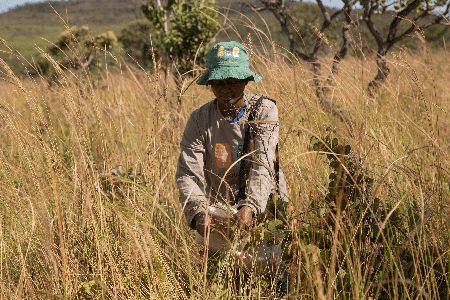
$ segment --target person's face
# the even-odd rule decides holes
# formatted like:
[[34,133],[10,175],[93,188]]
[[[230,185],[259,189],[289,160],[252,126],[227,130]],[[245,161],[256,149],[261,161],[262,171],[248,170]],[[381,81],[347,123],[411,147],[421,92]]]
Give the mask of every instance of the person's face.
[[242,97],[246,86],[248,82],[247,80],[243,80],[230,78],[223,80],[213,80],[209,81],[213,92],[218,101],[225,105],[233,105],[237,103]]

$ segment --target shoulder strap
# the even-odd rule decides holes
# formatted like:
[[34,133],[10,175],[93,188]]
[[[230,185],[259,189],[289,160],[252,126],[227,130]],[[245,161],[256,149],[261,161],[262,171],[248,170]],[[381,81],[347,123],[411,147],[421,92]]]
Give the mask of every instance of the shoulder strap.
[[[253,105],[249,106],[250,110],[248,119],[247,120],[247,124],[244,135],[244,142],[241,157],[249,152],[250,138],[250,130],[251,128],[250,123],[254,121],[257,109],[260,105],[263,99],[266,99],[276,103],[274,100],[264,96],[261,96],[255,101]],[[238,201],[246,198],[245,189],[246,191],[246,182],[248,177],[249,169],[247,166],[247,159],[242,159],[240,163],[239,178],[239,190],[237,196]],[[274,167],[276,183],[276,191],[279,195],[279,166],[278,147],[277,143],[276,148]]]

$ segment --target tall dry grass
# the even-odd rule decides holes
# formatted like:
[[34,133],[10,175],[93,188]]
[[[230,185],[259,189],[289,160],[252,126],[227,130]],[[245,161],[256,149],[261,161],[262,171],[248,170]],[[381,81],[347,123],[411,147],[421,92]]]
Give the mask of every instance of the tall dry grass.
[[[122,66],[119,70],[104,73],[100,79],[92,78],[91,74],[61,73],[61,84],[49,88],[42,78],[20,78],[10,72],[8,66],[0,61],[2,82],[0,90],[0,299],[188,299],[215,299],[220,298],[241,299],[241,295],[219,283],[211,285],[203,277],[203,261],[182,216],[174,178],[180,139],[186,119],[194,108],[212,99],[212,94],[207,88],[191,85],[182,96],[182,107],[177,107],[175,94],[164,92],[159,75]],[[361,156],[368,171],[375,180],[376,196],[391,203],[415,202],[420,209],[421,217],[416,232],[410,232],[415,264],[412,279],[404,279],[404,267],[393,253],[383,264],[392,266],[394,275],[389,282],[367,282],[357,257],[349,257],[347,270],[352,272],[351,295],[339,295],[335,279],[317,254],[311,254],[311,245],[296,245],[300,267],[290,269],[296,280],[291,297],[297,299],[337,298],[368,299],[370,285],[392,291],[393,298],[435,299],[439,297],[436,274],[431,267],[420,264],[428,258],[439,257],[433,264],[449,262],[449,176],[450,96],[448,52],[431,52],[425,49],[415,55],[402,50],[390,58],[392,73],[378,98],[379,105],[373,104],[366,94],[365,86],[375,71],[371,58],[349,58],[343,62],[334,93],[334,100],[354,115],[357,124],[351,135],[345,125],[321,110],[313,89],[308,65],[287,59],[280,50],[270,45],[253,52],[254,67],[264,76],[261,85],[248,85],[248,91],[269,96],[277,100],[281,118],[281,164],[286,173],[296,225],[309,220],[299,217],[326,193],[329,170],[325,160],[309,147],[311,136],[322,137],[331,130]],[[247,298],[274,298],[273,289],[267,288],[255,277],[254,286]],[[344,228],[339,246],[351,247],[352,232]],[[424,251],[424,244],[436,245],[434,256]]]

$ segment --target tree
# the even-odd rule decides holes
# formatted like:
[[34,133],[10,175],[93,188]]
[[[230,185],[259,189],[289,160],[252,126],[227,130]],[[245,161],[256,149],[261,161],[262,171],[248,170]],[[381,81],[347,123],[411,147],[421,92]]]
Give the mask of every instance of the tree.
[[[387,53],[396,45],[415,32],[421,32],[437,24],[445,24],[450,25],[448,20],[450,0],[395,0],[391,1],[383,0],[342,0],[342,7],[335,9],[330,9],[325,7],[322,0],[316,0],[317,6],[321,13],[321,24],[311,37],[310,26],[304,26],[295,16],[291,7],[297,1],[271,0],[260,0],[261,6],[249,5],[257,11],[269,10],[278,22],[283,33],[287,37],[290,52],[298,58],[311,64],[313,73],[313,81],[319,102],[324,110],[333,114],[351,126],[353,122],[350,114],[332,102],[332,89],[335,83],[335,78],[338,72],[340,62],[346,57],[349,47],[352,42],[352,30],[366,24],[370,35],[376,40],[376,62],[378,69],[376,76],[368,85],[369,95],[373,97],[380,86],[385,80],[389,73],[386,58]],[[336,28],[336,24],[340,24],[341,31],[340,40],[340,46],[334,54],[329,73],[325,80],[321,80],[322,70],[322,64],[319,60],[319,54],[327,43],[325,35],[328,30]],[[390,20],[386,35],[381,31],[374,20],[374,14],[384,14],[380,17]],[[356,9],[358,3],[363,9]],[[369,43],[365,47],[372,47]]]
[[152,28],[151,24],[146,20],[139,20],[130,24],[126,27],[122,29],[121,33],[118,39],[125,49],[126,53],[131,59],[140,64],[144,67],[150,66],[153,60],[153,55],[151,42],[150,37],[156,35]]
[[[262,7],[252,6],[256,11],[269,10],[278,21],[284,34],[287,38],[290,52],[300,59],[310,63],[312,67],[313,75],[313,81],[317,97],[322,108],[326,111],[332,113],[351,127],[353,123],[353,118],[350,113],[344,110],[334,103],[332,97],[332,89],[335,83],[335,77],[338,72],[338,66],[347,54],[349,45],[351,41],[351,30],[356,21],[352,19],[352,12],[355,0],[343,0],[343,6],[330,14],[330,10],[326,8],[321,0],[316,1],[322,16],[322,21],[320,26],[311,42],[312,48],[307,44],[301,43],[302,38],[301,33],[297,32],[296,21],[288,9],[288,2],[294,1],[274,0],[261,0]],[[338,51],[334,55],[330,73],[325,80],[321,80],[322,70],[322,64],[319,60],[318,54],[324,43],[324,33],[336,20],[336,19],[342,15],[341,38],[341,45]]]
[[[376,42],[377,46],[377,52],[376,62],[378,69],[377,73],[373,80],[369,83],[368,87],[370,96],[374,96],[379,87],[385,80],[389,74],[389,70],[386,58],[387,53],[397,44],[408,36],[418,31],[422,32],[429,27],[446,22],[449,26],[450,0],[414,0],[404,1],[396,0],[392,1],[382,0],[361,0],[360,2],[364,9],[362,18]],[[387,12],[394,15],[389,25],[389,30],[384,37],[373,21],[373,15]]]
[[62,32],[58,40],[44,52],[41,55],[37,62],[37,72],[46,77],[50,85],[59,78],[61,72],[71,69],[76,71],[83,72],[88,70],[93,71],[99,68],[101,64],[101,58],[104,51],[111,51],[118,40],[112,30],[95,36],[91,35],[88,26],[82,26],[80,27],[74,26]]
[[155,47],[158,56],[161,60],[166,79],[169,73],[173,73],[178,92],[182,90],[182,76],[194,70],[196,65],[197,61],[202,62],[206,56],[206,46],[219,29],[218,17],[215,0],[193,0],[189,1],[179,0],[169,0],[165,1],[159,0],[154,1],[150,1],[142,7],[143,12],[151,24],[152,28],[160,34],[152,37],[152,42]]

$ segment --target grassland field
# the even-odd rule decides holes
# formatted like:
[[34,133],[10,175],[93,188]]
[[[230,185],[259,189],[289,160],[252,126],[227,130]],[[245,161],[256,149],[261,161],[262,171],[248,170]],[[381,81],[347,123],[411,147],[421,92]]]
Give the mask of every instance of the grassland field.
[[[250,275],[246,297],[228,287],[225,274],[231,269],[225,264],[213,282],[205,277],[205,263],[183,219],[174,178],[182,130],[191,111],[214,97],[208,88],[192,85],[183,93],[181,106],[177,105],[173,84],[162,82],[161,75],[123,64],[119,70],[103,72],[99,79],[90,74],[61,73],[61,84],[50,88],[43,78],[18,78],[4,62],[0,61],[0,141],[0,299],[189,299],[276,299],[274,289],[258,277]],[[311,245],[297,244],[298,259],[301,266],[290,270],[296,280],[291,293],[292,299],[346,298],[351,299],[370,299],[374,283],[391,292],[391,299],[442,299],[442,284],[449,292],[449,198],[450,94],[448,52],[429,50],[425,46],[418,52],[398,51],[388,58],[392,72],[375,102],[366,93],[366,85],[376,71],[372,57],[350,57],[343,62],[334,89],[334,101],[354,115],[356,125],[353,134],[337,119],[324,112],[319,105],[312,84],[309,64],[285,60],[281,50],[268,44],[254,46],[253,65],[264,78],[261,84],[250,84],[248,91],[276,98],[281,120],[281,163],[287,177],[293,215],[300,215],[313,206],[315,201],[326,194],[329,170],[326,160],[310,148],[310,137],[322,137],[330,132],[349,145],[362,157],[365,167],[375,180],[376,196],[392,204],[415,203],[420,211],[420,224],[413,228],[407,245],[413,253],[412,267],[403,266],[394,247],[384,264],[393,275],[388,282],[369,282],[357,257],[349,256],[343,263],[352,275],[350,294],[341,295],[327,263],[319,256],[311,261]],[[339,252],[351,247],[352,224],[343,224],[341,238],[335,242]],[[125,172],[121,178],[110,175],[120,164]],[[435,273],[435,265],[443,265],[447,273]],[[297,218],[297,226],[306,226],[308,219]],[[413,274],[405,280],[407,270]]]

